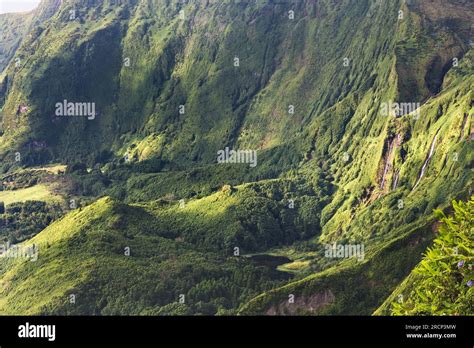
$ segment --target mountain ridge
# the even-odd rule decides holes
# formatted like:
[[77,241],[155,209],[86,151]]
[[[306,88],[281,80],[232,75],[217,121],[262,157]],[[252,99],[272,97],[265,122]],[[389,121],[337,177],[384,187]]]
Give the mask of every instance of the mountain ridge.
[[[116,5],[113,0],[90,4],[75,1],[43,2],[40,18],[15,53],[25,63],[16,68],[12,60],[0,76],[0,155],[5,175],[48,163],[67,163],[66,173],[45,177],[27,177],[31,182],[44,180],[55,183],[68,213],[31,239],[53,238],[41,265],[48,267],[48,278],[54,278],[55,254],[66,266],[63,283],[50,285],[57,295],[35,307],[34,313],[115,314],[372,314],[421,260],[421,254],[434,238],[433,209],[447,209],[452,199],[468,199],[472,188],[473,90],[474,84],[470,24],[474,16],[474,6],[466,1],[433,1],[430,7],[422,1],[285,1],[212,2],[130,1]],[[121,259],[125,242],[133,234],[161,273],[150,274],[156,285],[128,273],[131,282],[148,284],[132,294],[105,285],[108,278],[121,290],[112,259],[146,273],[145,259]],[[365,244],[368,257],[362,262],[327,260],[323,255],[325,244]],[[12,263],[0,269],[0,278],[7,283],[18,273],[16,286],[24,290],[38,266]],[[226,148],[256,151],[257,166],[253,168],[247,163],[217,164],[217,152]],[[54,106],[64,101],[95,104],[95,118],[59,116]],[[73,245],[55,240],[49,233],[56,228],[64,234],[79,214],[103,227],[102,236],[94,225],[78,226]],[[297,271],[273,270],[252,261],[252,254],[288,257]],[[16,289],[6,287],[0,298],[0,313],[26,313],[27,297],[15,305]],[[89,267],[89,274],[74,282],[74,269],[66,257],[69,250]],[[70,292],[92,291],[91,300],[69,308],[66,302]],[[101,244],[107,255],[91,252],[84,258],[78,250]],[[166,293],[164,283],[178,274],[187,280],[169,285],[176,293]],[[284,303],[290,289],[297,300],[295,307]],[[195,300],[189,305],[178,301],[180,293]],[[188,270],[191,260],[199,260],[200,270]],[[230,290],[223,290],[218,277],[224,277]],[[266,279],[261,285],[255,280],[260,271]],[[152,252],[158,246],[166,258]],[[390,262],[398,264],[400,269],[389,269]],[[170,273],[160,268],[172,263]]]

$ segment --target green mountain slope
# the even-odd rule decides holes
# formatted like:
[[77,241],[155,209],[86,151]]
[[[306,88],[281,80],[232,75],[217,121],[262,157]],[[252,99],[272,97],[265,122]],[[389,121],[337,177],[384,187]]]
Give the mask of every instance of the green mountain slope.
[[163,221],[142,207],[123,205],[105,197],[84,209],[70,214],[52,225],[25,244],[25,248],[34,244],[40,252],[37,262],[11,259],[2,264],[2,289],[0,299],[0,313],[5,314],[143,314],[214,314],[218,311],[225,313],[264,289],[285,279],[244,259],[216,253],[204,248],[198,248],[187,242],[187,237],[175,238],[163,225]]
[[[434,209],[447,209],[452,199],[466,199],[472,186],[474,74],[471,25],[474,18],[474,5],[462,0],[432,1],[429,7],[422,1],[211,1],[207,2],[134,0],[119,3],[107,0],[96,4],[74,1],[42,2],[44,17],[24,38],[15,55],[25,62],[19,69],[11,62],[0,75],[0,155],[3,173],[16,173],[22,168],[49,163],[68,163],[68,171],[54,178],[65,201],[76,200],[82,204],[25,243],[41,245],[38,262],[11,260],[0,264],[0,313],[154,314],[372,314],[412,271],[435,236]],[[93,118],[57,116],[56,104],[64,101],[93,103],[97,113]],[[217,152],[226,148],[257,151],[257,163],[217,164]],[[364,246],[365,252],[361,260],[326,257],[325,248],[332,243]],[[70,294],[77,294],[77,304],[68,303]],[[186,303],[179,303],[179,294],[185,295]],[[123,255],[128,245],[132,255]]]
[[[268,313],[275,314],[368,314],[367,309],[369,303],[375,311],[379,299],[389,295],[390,282],[400,282],[419,261],[421,252],[433,238],[433,219],[430,215],[434,208],[447,208],[444,199],[456,192],[461,192],[472,183],[472,169],[458,168],[460,153],[466,156],[467,163],[472,163],[472,143],[457,143],[460,137],[458,128],[449,123],[460,124],[463,118],[447,117],[439,121],[440,128],[439,133],[447,143],[451,139],[458,144],[451,149],[444,144],[438,145],[445,147],[441,154],[435,153],[430,160],[439,165],[430,164],[431,174],[424,174],[418,185],[413,181],[411,189],[398,188],[389,193],[377,193],[378,197],[371,205],[368,194],[362,204],[357,204],[348,211],[342,206],[324,226],[320,241],[338,243],[345,240],[351,243],[363,241],[373,250],[373,255],[361,265],[354,261],[352,265],[342,268],[338,266],[310,276],[263,294],[251,301],[242,308],[242,314]],[[413,169],[422,167],[422,161],[410,158],[410,153],[418,154],[412,147],[419,148],[419,143],[412,138],[404,146],[405,150],[405,162],[401,164],[400,174],[412,162],[412,176],[415,180],[417,171]],[[448,97],[443,95],[426,104],[421,109],[421,114],[430,115],[429,109],[441,109],[440,101],[451,104],[450,94],[447,90]],[[308,304],[328,297],[332,300],[318,304],[312,309],[308,311]],[[401,238],[407,243],[393,250],[391,245]],[[300,299],[297,305],[288,303],[289,293]],[[338,201],[334,200],[322,210],[322,222],[324,222],[325,212]],[[470,96],[472,92],[472,77],[470,83],[465,95]],[[348,195],[340,200],[347,205]],[[390,244],[377,244],[382,240]],[[466,101],[468,107],[471,101],[469,97]],[[435,160],[436,156],[441,156],[440,160]],[[461,92],[452,95],[463,95]],[[419,218],[420,213],[424,218]],[[457,183],[461,184],[456,188]]]
[[433,247],[429,248],[420,264],[410,274],[395,290],[375,313],[377,315],[470,315],[474,306],[473,277],[473,221],[474,207],[473,196],[467,203],[453,201],[454,215],[447,218],[442,212],[438,212],[442,223],[439,229],[439,234],[434,243]]
[[29,27],[23,23],[27,20],[24,16],[16,14],[2,14],[0,17],[0,26],[2,34],[0,50],[0,72],[4,70],[5,67],[8,63],[15,52],[27,27]]

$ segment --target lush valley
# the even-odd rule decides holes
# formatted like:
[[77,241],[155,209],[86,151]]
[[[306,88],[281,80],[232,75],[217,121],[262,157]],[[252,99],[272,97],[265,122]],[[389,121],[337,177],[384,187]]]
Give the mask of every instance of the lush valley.
[[[269,1],[186,1],[140,0],[68,1],[44,0],[38,9],[26,15],[0,15],[1,40],[0,47],[0,241],[40,250],[36,261],[12,257],[0,258],[0,314],[279,315],[382,315],[473,314],[472,270],[473,216],[474,62],[474,5],[464,0],[406,1],[347,0]],[[256,162],[220,163],[218,154],[227,148],[246,151]],[[57,109],[64,102],[85,103],[96,112],[69,118]],[[358,255],[328,255],[328,245],[354,247]]]

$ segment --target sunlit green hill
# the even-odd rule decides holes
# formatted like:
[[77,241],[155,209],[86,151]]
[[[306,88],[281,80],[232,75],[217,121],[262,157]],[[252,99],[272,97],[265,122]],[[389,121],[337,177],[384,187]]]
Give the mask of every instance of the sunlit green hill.
[[[10,29],[0,47],[0,71],[0,121],[1,197],[21,197],[12,208],[0,206],[0,240],[39,246],[38,261],[0,257],[0,314],[313,314],[382,314],[419,313],[419,298],[409,295],[414,307],[391,307],[398,290],[414,277],[413,272],[437,236],[438,223],[433,210],[449,211],[453,199],[466,201],[472,195],[474,87],[472,31],[474,4],[460,0],[442,1],[353,1],[180,1],[144,0],[87,2],[46,0],[29,18],[32,28],[0,18],[0,26]],[[219,164],[218,154],[226,148],[256,154],[252,162]],[[57,108],[67,102],[88,104],[97,113],[67,116]],[[357,257],[326,255],[328,245],[354,246],[364,251]],[[48,187],[61,208],[49,205],[50,195],[20,196]],[[61,163],[60,170],[53,173],[29,169]],[[11,33],[21,26],[25,34],[13,40]],[[43,209],[36,219],[30,212],[33,206]]]

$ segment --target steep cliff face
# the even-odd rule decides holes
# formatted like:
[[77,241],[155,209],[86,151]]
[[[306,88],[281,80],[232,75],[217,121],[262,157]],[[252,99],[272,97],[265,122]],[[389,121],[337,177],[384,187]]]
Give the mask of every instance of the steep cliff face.
[[[5,73],[10,85],[3,111],[3,128],[6,142],[14,137],[19,146],[31,139],[46,142],[51,158],[66,160],[85,158],[92,163],[100,150],[114,148],[122,155],[130,145],[138,143],[151,136],[163,139],[165,149],[161,156],[177,162],[214,163],[216,151],[228,145],[240,145],[269,151],[290,142],[309,147],[299,139],[308,134],[305,130],[321,114],[339,102],[362,89],[361,95],[374,84],[385,86],[395,37],[391,35],[397,24],[397,4],[384,5],[374,2],[359,3],[320,1],[273,3],[258,2],[226,3],[165,2],[161,1],[141,2],[129,1],[118,7],[105,2],[92,7],[65,1],[51,21],[36,27],[17,54],[25,59],[25,65],[16,70],[12,67]],[[95,103],[98,116],[93,122],[55,118],[55,104],[64,100]],[[29,103],[29,113],[18,120],[16,113],[19,104]],[[321,147],[332,146],[336,139],[321,142]],[[337,122],[343,123],[349,116],[343,114]],[[337,128],[332,124],[323,124],[330,129]]]
[[[467,50],[473,5],[454,2],[449,4],[446,16],[440,19],[440,2],[433,8],[416,2],[409,6],[399,3],[383,4],[373,1],[363,1],[359,3],[319,1],[272,3],[248,1],[237,4],[214,2],[207,3],[151,1],[128,1],[119,6],[107,1],[91,6],[82,2],[66,1],[58,8],[55,1],[43,4],[36,17],[55,14],[46,24],[37,24],[16,56],[26,59],[20,69],[13,66],[5,73],[9,88],[4,94],[3,120],[4,144],[14,137],[18,147],[31,139],[46,142],[51,159],[69,160],[86,158],[92,164],[100,151],[114,149],[119,154],[151,137],[162,139],[162,157],[185,163],[211,163],[215,161],[215,152],[229,145],[240,145],[269,151],[286,143],[300,143],[300,157],[310,144],[299,140],[310,135],[307,128],[328,128],[334,133],[331,139],[318,139],[316,147],[325,148],[337,146],[341,131],[339,124],[348,123],[353,115],[354,104],[335,119],[321,120],[322,113],[339,103],[348,104],[353,95],[361,99],[370,93],[406,103],[421,103],[440,90],[443,78],[454,58],[461,59]],[[64,101],[95,103],[97,116],[93,121],[55,118],[56,103]],[[364,127],[378,132],[385,120],[365,120]],[[18,106],[27,103],[30,112],[19,120],[16,116]]]
[[[166,245],[166,262],[176,262],[176,252],[192,264],[204,250],[215,256],[201,265],[205,270],[230,261],[223,277],[240,290],[244,282],[233,283],[238,266],[227,259],[236,246],[248,252],[297,253],[307,266],[294,280],[269,280],[253,289],[230,303],[213,302],[213,310],[194,305],[185,310],[194,313],[240,310],[245,313],[293,314],[298,313],[371,314],[417,263],[426,245],[433,239],[431,210],[446,207],[452,198],[465,197],[472,182],[473,96],[474,78],[472,44],[474,5],[468,1],[343,1],[325,0],[291,1],[140,1],[48,1],[28,17],[33,26],[20,26],[25,34],[8,44],[8,65],[0,75],[0,155],[3,171],[14,172],[20,168],[49,162],[78,163],[101,171],[90,176],[106,183],[99,195],[107,194],[130,205],[103,211],[103,201],[96,202],[82,216],[85,222],[70,237],[83,248],[93,247],[98,234],[83,238],[91,220],[104,225],[104,238],[96,243],[115,249],[102,265],[93,263],[94,251],[80,260],[91,267],[90,274],[56,289],[62,297],[70,287],[84,291],[98,273],[96,299],[71,313],[117,313],[122,295],[131,301],[132,296],[101,290],[109,276],[118,282],[112,266],[130,231],[138,231],[148,222]],[[368,255],[363,263],[325,261],[322,249],[326,243],[365,244]],[[182,313],[182,306],[171,308],[147,287],[139,309],[127,307],[126,313]],[[217,153],[225,148],[257,151],[256,166],[218,163]],[[216,278],[196,279],[173,285],[178,291],[202,294],[206,307],[218,291],[199,293]],[[74,222],[72,213],[36,236],[44,243]],[[14,264],[2,275],[8,279],[16,272],[23,274],[14,281],[22,282],[33,269]],[[52,262],[55,252],[65,259],[69,245],[56,243],[42,262]],[[54,298],[35,311],[70,311]],[[15,291],[8,288],[3,302],[0,296],[0,311],[14,305]],[[126,212],[139,202],[141,222]],[[14,29],[19,23],[0,17],[0,25]],[[193,200],[183,211],[173,205],[184,198]],[[82,173],[77,179],[83,187],[92,181]],[[286,300],[290,294],[299,297],[290,309]],[[247,279],[255,279],[257,270],[249,265]],[[137,244],[150,246],[154,238],[147,236]],[[170,279],[188,268],[181,269],[165,274]],[[18,308],[21,313],[28,304],[26,298]],[[361,305],[350,307],[357,297]],[[353,286],[361,291],[350,295]],[[142,260],[130,267],[142,267]]]
[[0,27],[2,35],[1,39],[0,54],[0,72],[3,71],[6,66],[17,49],[25,30],[25,16],[13,14],[2,14],[0,17]]
[[[59,8],[61,1],[59,0],[46,0],[41,2],[39,6],[34,10],[28,13],[23,13],[19,14],[15,13],[10,13],[0,14],[0,30],[1,34],[0,47],[0,73],[4,70],[12,58],[15,54],[26,34],[28,34],[32,29],[51,17]],[[13,63],[17,66],[22,63],[16,56],[17,60]]]

